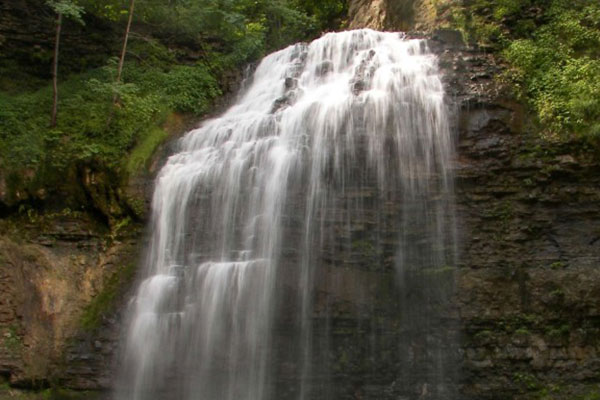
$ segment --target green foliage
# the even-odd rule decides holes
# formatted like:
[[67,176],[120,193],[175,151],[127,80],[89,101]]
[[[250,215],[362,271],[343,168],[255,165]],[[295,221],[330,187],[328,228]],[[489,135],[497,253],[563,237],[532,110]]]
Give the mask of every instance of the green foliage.
[[570,325],[565,323],[565,324],[555,326],[551,326],[547,327],[546,331],[546,335],[551,338],[558,339],[568,338],[570,334],[571,330],[571,329]]
[[[57,128],[47,129],[47,118],[38,111],[50,108],[51,102],[51,90],[49,86],[35,92],[18,95],[12,95],[0,92],[0,156],[3,168],[7,171],[38,168],[61,170],[76,162],[99,159],[109,166],[119,167],[126,160],[133,149],[138,149],[130,166],[138,164],[141,157],[150,157],[143,152],[156,148],[159,128],[169,110],[201,115],[208,111],[215,98],[221,94],[217,80],[205,65],[176,65],[166,70],[151,65],[127,64],[123,82],[115,82],[116,59],[111,59],[106,67],[78,76],[73,76],[60,85],[62,99],[59,105],[60,115]],[[121,102],[114,107],[112,100],[117,93]],[[108,117],[112,112],[113,116],[107,125]]]
[[191,112],[199,115],[208,111],[213,99],[221,95],[217,80],[210,73],[206,67],[201,66],[176,66],[170,73],[165,75],[165,93],[169,101],[170,106],[174,109],[183,112]]
[[545,137],[555,140],[571,136],[596,139],[600,137],[600,3],[583,0],[568,1],[564,0],[466,0],[453,8],[454,25],[461,29],[468,39],[498,48],[511,66],[506,78],[514,84],[519,95],[528,102],[538,115],[543,128]]
[[325,30],[339,26],[347,10],[347,2],[343,0],[210,0],[184,0],[169,2],[158,0],[148,0],[140,4],[140,14],[143,21],[158,28],[158,36],[180,43],[199,43],[206,56],[211,59],[220,55],[228,59],[219,61],[229,67],[256,59],[266,51],[280,48],[296,41],[312,37]]
[[[159,0],[149,0],[140,4],[140,14],[143,21],[158,28],[157,36],[175,43],[188,45],[193,44],[200,47],[209,64],[224,69],[235,67],[262,56],[266,51],[282,47],[291,43],[311,36],[325,28],[326,24],[332,24],[331,15],[342,12],[344,1],[338,0],[327,0],[322,7],[294,0],[208,0],[164,2]],[[326,13],[320,15],[315,10]]]
[[325,30],[334,29],[342,23],[347,13],[348,2],[343,0],[295,0],[291,3],[298,9],[304,12],[313,19],[316,33],[318,33]]
[[[173,112],[192,114],[199,117],[207,113],[221,92],[223,77],[245,64],[256,60],[268,51],[308,38],[340,22],[345,12],[345,0],[308,1],[290,0],[146,0],[136,5],[133,29],[130,35],[126,60],[121,81],[116,80],[117,63],[116,54],[81,54],[82,66],[89,60],[103,60],[105,67],[88,70],[77,76],[61,72],[58,125],[48,129],[47,112],[52,109],[52,88],[49,81],[40,85],[42,77],[30,77],[17,60],[3,60],[0,71],[0,167],[12,191],[37,191],[43,184],[34,185],[33,180],[44,181],[44,177],[57,177],[83,163],[97,163],[109,168],[119,177],[123,173],[135,173],[146,164],[152,153],[166,136],[161,128],[166,116]],[[46,0],[46,6],[67,18],[83,23],[84,16],[88,23],[84,29],[94,35],[95,26],[105,24],[120,34],[128,15],[127,2],[120,0]],[[51,52],[46,52],[40,63],[51,65]],[[120,43],[106,43],[117,54]],[[112,41],[121,34],[106,38]],[[67,56],[61,65],[70,62]],[[54,32],[50,31],[47,37],[51,39]]]
[[80,4],[90,13],[109,21],[115,22],[120,20],[128,15],[127,3],[122,0],[79,0]]
[[127,171],[130,175],[134,175],[144,168],[156,149],[167,137],[167,133],[163,130],[157,127],[153,127],[148,133],[132,151],[127,164]]
[[596,390],[590,392],[580,397],[581,400],[600,400],[600,389],[596,389]]
[[65,17],[73,20],[81,24],[84,24],[82,17],[84,10],[82,6],[78,5],[75,1],[69,0],[47,0],[46,3],[57,14],[61,15]]

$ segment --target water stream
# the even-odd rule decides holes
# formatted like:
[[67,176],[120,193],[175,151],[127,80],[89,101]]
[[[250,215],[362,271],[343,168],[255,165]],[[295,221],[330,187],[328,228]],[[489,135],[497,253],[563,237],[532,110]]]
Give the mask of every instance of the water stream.
[[117,399],[248,400],[293,399],[392,398],[453,398],[449,387],[452,333],[439,328],[444,317],[439,310],[449,299],[455,253],[451,172],[452,143],[444,94],[435,56],[428,51],[425,40],[406,40],[402,34],[362,30],[328,34],[309,44],[297,44],[263,58],[239,100],[220,117],[207,121],[181,139],[179,152],[170,157],[157,178],[153,200],[150,245],[140,283],[132,303],[126,333]]

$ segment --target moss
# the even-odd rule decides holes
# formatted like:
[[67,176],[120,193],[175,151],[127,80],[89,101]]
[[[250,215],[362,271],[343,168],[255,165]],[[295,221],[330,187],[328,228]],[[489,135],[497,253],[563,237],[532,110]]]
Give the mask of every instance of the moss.
[[356,255],[365,259],[369,261],[375,261],[381,254],[381,250],[377,246],[372,240],[364,239],[360,239],[358,240],[354,240],[351,244],[351,248],[353,252],[357,253]]
[[488,330],[482,330],[478,332],[477,332],[474,337],[477,338],[487,338],[493,335],[492,331]]
[[12,325],[4,329],[3,336],[3,345],[8,351],[14,355],[20,353],[23,347],[22,339],[18,333],[18,329],[16,325]]
[[552,299],[556,302],[562,303],[562,302],[564,299],[565,295],[564,291],[560,288],[558,288],[553,290],[549,293],[549,294]]
[[146,202],[144,198],[138,197],[138,195],[133,195],[128,193],[124,195],[124,200],[127,206],[137,220],[142,220],[145,218],[147,211],[147,206]]
[[61,388],[52,388],[46,390],[42,392],[44,400],[93,400],[102,398],[103,396],[102,392],[81,391],[77,391]]
[[433,268],[427,268],[423,270],[423,273],[427,276],[440,276],[454,273],[456,270],[456,268],[451,266],[441,266],[443,267]]
[[600,387],[597,385],[591,385],[593,387],[580,390],[574,393],[569,390],[569,385],[563,386],[564,382],[560,384],[549,384],[540,389],[531,397],[527,397],[533,400],[561,400],[565,399],[574,400],[600,400]]
[[581,400],[600,400],[600,389],[596,389],[580,397]]
[[84,330],[90,331],[99,327],[103,318],[112,308],[119,294],[121,294],[125,285],[131,282],[135,273],[135,264],[131,263],[122,267],[111,276],[105,284],[102,291],[96,295],[84,310],[81,320],[81,325]]
[[508,222],[512,218],[514,213],[513,209],[513,205],[511,201],[506,200],[499,203],[494,206],[493,209],[486,211],[485,218],[496,219],[504,223]]
[[523,389],[530,391],[535,390],[539,388],[539,384],[536,377],[531,374],[523,372],[518,372],[513,374],[513,381],[517,384]]
[[[103,235],[108,233],[106,225],[87,212],[65,208],[53,211],[49,210],[39,210],[29,205],[22,204],[17,212],[12,214],[5,218],[0,220],[0,232],[18,243],[29,243],[43,240],[44,244],[51,247],[57,240],[56,233],[61,231],[61,227],[67,225],[78,226],[81,231],[93,234]],[[30,260],[35,262],[35,257]]]
[[0,386],[0,400],[98,400],[105,398],[105,394],[101,392],[87,391],[76,391],[63,388],[50,388],[42,390],[25,390],[13,388],[7,383],[2,383]]
[[560,269],[566,268],[569,265],[565,262],[561,261],[555,261],[557,262],[553,262],[550,266],[550,268],[555,270]]
[[542,388],[535,394],[534,398],[537,400],[547,400],[556,398],[556,396],[560,395],[564,390],[564,388],[559,385],[555,384],[551,384]]
[[109,240],[112,241],[129,233],[129,228],[132,223],[132,219],[128,216],[118,220],[116,220],[113,225],[111,231],[109,235]]
[[551,338],[554,339],[565,339],[569,337],[571,330],[571,328],[569,324],[560,324],[562,325],[555,326],[551,326],[547,327],[546,331],[546,335]]
[[149,131],[143,138],[137,146],[132,150],[131,154],[128,158],[126,167],[127,171],[130,175],[136,175],[147,166],[148,162],[160,144],[162,144],[168,136],[164,130],[158,127],[152,127]]
[[[505,318],[494,323],[490,330],[497,332],[515,333],[520,330],[534,331],[540,330],[544,321],[542,317],[534,314],[516,314],[514,315],[505,317]],[[483,320],[478,322],[478,324],[484,324]]]
[[514,333],[518,335],[526,335],[524,336],[530,335],[530,331],[525,327],[521,327],[517,329],[516,329]]

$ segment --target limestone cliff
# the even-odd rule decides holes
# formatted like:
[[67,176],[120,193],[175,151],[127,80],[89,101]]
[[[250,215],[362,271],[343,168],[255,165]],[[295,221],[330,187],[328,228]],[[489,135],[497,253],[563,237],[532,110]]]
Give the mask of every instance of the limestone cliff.
[[466,398],[486,399],[519,398],[567,398],[598,393],[599,337],[600,277],[597,266],[600,261],[598,234],[600,230],[600,195],[598,173],[600,166],[596,153],[580,143],[558,144],[543,142],[528,124],[522,108],[496,78],[502,69],[494,57],[471,49],[451,50],[441,47],[441,63],[446,69],[448,91],[458,110],[458,151],[456,163],[456,183],[461,239],[461,251],[456,299],[462,336],[462,391]]
[[429,0],[399,0],[395,1],[387,0],[350,0],[348,16],[350,29],[363,28],[370,28],[378,30],[421,31],[431,31],[436,25],[436,21],[437,17],[435,3],[440,3]]
[[68,385],[79,389],[108,387],[111,381],[107,376],[112,370],[112,356],[118,333],[112,314],[126,285],[135,270],[139,251],[139,225],[132,222],[116,230],[109,231],[99,222],[82,213],[67,211],[62,213],[39,215],[34,213],[3,220],[0,241],[0,288],[2,295],[0,302],[0,374],[6,376],[14,386],[42,387],[50,383]]

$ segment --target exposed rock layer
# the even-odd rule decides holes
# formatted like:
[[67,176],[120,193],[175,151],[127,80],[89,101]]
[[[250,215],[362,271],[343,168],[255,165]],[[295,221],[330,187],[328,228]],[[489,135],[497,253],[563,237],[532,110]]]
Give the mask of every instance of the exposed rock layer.
[[112,311],[123,294],[119,287],[129,281],[140,251],[138,244],[138,232],[133,225],[119,232],[105,232],[98,223],[81,214],[69,215],[39,216],[31,214],[26,217],[4,221],[0,238],[0,289],[3,295],[0,301],[0,374],[7,376],[13,386],[38,387],[53,383],[81,389],[107,388],[112,384],[113,356],[119,333]]
[[408,31],[430,31],[434,29],[436,20],[436,9],[432,0],[350,0],[348,14],[349,27],[352,29],[364,28],[366,27],[377,30]]
[[501,70],[493,56],[465,49],[441,49],[441,62],[447,71],[448,89],[458,108],[458,156],[456,162],[456,182],[461,250],[456,299],[463,341],[462,391],[469,399],[534,398],[545,390],[557,398],[571,398],[574,393],[596,393],[600,368],[599,341],[600,274],[597,267],[600,261],[600,185],[598,157],[581,143],[554,144],[540,141],[524,119],[522,106],[515,103],[495,78]]

